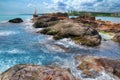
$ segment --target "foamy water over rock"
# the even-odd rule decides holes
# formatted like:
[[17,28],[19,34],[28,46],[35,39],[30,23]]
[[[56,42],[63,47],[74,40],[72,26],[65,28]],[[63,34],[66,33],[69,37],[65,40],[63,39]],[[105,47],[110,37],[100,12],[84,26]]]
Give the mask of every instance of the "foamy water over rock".
[[108,80],[119,80],[118,76],[119,78],[120,76],[120,66],[119,68],[120,64],[120,60],[115,60],[106,58],[91,56],[77,56],[76,59],[77,60],[79,65],[76,67],[80,70],[82,70],[82,74],[81,76],[85,78],[94,78],[96,80],[101,80],[99,79],[103,80],[105,79]]

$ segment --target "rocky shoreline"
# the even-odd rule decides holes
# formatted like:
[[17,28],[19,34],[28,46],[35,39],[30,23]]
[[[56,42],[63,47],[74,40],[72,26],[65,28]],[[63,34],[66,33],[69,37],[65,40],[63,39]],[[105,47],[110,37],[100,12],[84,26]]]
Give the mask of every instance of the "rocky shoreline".
[[[81,56],[76,56],[74,57],[75,61],[75,69],[82,73],[80,74],[82,77],[77,77],[73,75],[70,69],[51,65],[47,66],[43,66],[30,64],[19,64],[12,67],[4,72],[0,74],[0,80],[83,80],[87,78],[94,79],[98,78],[96,77],[105,76],[101,73],[103,72],[109,76],[110,77],[112,77],[108,80],[120,80],[120,59],[115,60],[113,59],[106,58],[93,56],[83,55],[79,55]],[[112,24],[112,23],[99,20],[95,20],[95,17],[85,16],[74,18],[68,18],[68,15],[65,13],[56,13],[52,14],[49,14],[43,15],[34,19],[31,20],[35,20],[33,26],[33,27],[38,28],[42,28],[42,30],[36,32],[39,33],[48,35],[52,35],[53,37],[53,39],[58,40],[65,38],[69,38],[71,39],[77,44],[93,47],[95,46],[99,46],[101,43],[102,39],[100,33],[99,35],[99,31],[109,32],[115,34],[114,38],[113,36],[113,41],[120,43],[120,36],[119,31],[120,33],[119,26],[120,24]],[[19,21],[15,19],[14,18],[12,23],[19,23],[23,22],[22,19]]]
[[87,78],[89,78],[94,79],[98,77],[105,76],[101,73],[103,72],[109,76],[112,80],[119,80],[120,76],[120,60],[115,60],[107,58],[98,57],[94,56],[88,56],[82,55],[84,56],[77,56],[75,57],[76,70],[77,68],[80,73],[81,71],[81,76],[84,78],[78,77],[76,77],[72,74],[70,69],[58,67],[57,65],[57,67],[53,65],[52,67],[52,65],[48,66],[44,66],[28,64],[22,64],[14,66],[1,74],[0,76],[0,80],[83,80]]
[[[111,22],[107,21],[95,20],[95,17],[89,16],[82,16],[75,18],[68,18],[68,15],[65,13],[56,13],[52,14],[49,14],[38,17],[36,21],[35,21],[33,26],[36,28],[43,28],[43,30],[37,32],[40,33],[49,35],[53,35],[53,37],[56,41],[57,40],[64,38],[70,38],[76,42],[76,43],[88,46],[96,46],[100,45],[101,41],[101,36],[99,35],[99,31],[101,31],[105,33],[110,33],[115,35],[115,38],[114,36],[113,40],[118,42],[120,41],[118,35],[120,31],[119,26],[120,24],[119,23],[117,24],[112,24]],[[116,36],[117,34],[117,38]]]
[[37,32],[39,33],[51,35],[53,35],[53,37],[56,41],[57,40],[65,38],[70,38],[76,42],[76,43],[89,46],[96,46],[100,44],[101,42],[101,37],[97,31],[93,28],[89,27],[86,27],[81,23],[74,22],[74,20],[70,19],[69,20],[67,14],[65,17],[64,14],[61,13],[61,15],[55,14],[57,15],[53,14],[55,15],[50,14],[52,15],[44,15],[38,18],[38,19],[34,24],[33,26],[36,28],[45,28],[42,30]]

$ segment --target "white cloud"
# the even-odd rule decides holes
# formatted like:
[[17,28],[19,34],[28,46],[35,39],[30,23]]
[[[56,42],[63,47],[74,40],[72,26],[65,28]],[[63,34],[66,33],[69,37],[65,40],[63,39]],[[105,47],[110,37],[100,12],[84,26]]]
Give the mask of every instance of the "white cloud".
[[90,11],[118,11],[118,8],[120,8],[120,4],[119,0],[52,0],[52,4],[47,3],[43,3],[47,6],[48,9],[55,11],[63,11],[72,10],[76,10],[81,11],[79,10]]
[[27,4],[27,7],[35,7],[35,5],[31,3]]

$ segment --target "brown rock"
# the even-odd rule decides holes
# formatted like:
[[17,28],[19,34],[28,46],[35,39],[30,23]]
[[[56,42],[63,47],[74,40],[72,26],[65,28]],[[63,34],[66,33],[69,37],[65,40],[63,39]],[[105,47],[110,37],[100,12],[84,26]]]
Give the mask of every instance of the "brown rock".
[[76,59],[82,63],[78,66],[76,67],[81,70],[82,70],[84,75],[86,76],[84,77],[90,77],[94,78],[99,76],[101,74],[99,73],[102,69],[102,67],[98,64],[96,62],[94,58],[95,57],[92,57],[88,56],[90,57],[86,56],[87,57],[83,56],[77,56]]
[[67,71],[67,70],[56,67],[44,67],[36,65],[17,65],[9,69],[3,73],[1,74],[0,79],[1,80],[77,80],[71,75],[73,74],[69,74],[71,73]]
[[37,18],[37,22],[36,20],[33,26],[36,28],[43,28],[51,26],[57,23],[58,20],[61,20],[68,19],[68,14],[66,13],[55,13],[51,14],[43,15]]
[[98,64],[99,64],[104,67],[106,71],[108,71],[112,73],[120,78],[120,60],[115,60],[102,58],[96,59],[97,63]]
[[61,21],[60,21],[54,25],[50,27],[46,28],[41,31],[41,33],[51,35],[51,34],[55,37],[53,38],[57,40],[60,39],[65,38],[69,38],[73,39],[76,43],[89,46],[96,46],[100,44],[101,42],[101,37],[98,32],[94,29],[89,27],[84,27],[81,25],[77,23],[72,22],[74,21],[68,20],[63,20]]
[[113,38],[113,40],[120,43],[120,33],[116,33],[116,34]]
[[82,63],[77,67],[77,68],[83,71],[83,74],[86,74],[88,76],[95,76],[91,74],[91,70],[95,72],[96,72],[97,75],[100,71],[105,70],[107,72],[109,72],[113,74],[114,75],[115,75],[120,78],[120,60],[114,60],[106,58],[99,58],[101,57],[97,58],[99,57],[87,56],[77,56],[76,59]]

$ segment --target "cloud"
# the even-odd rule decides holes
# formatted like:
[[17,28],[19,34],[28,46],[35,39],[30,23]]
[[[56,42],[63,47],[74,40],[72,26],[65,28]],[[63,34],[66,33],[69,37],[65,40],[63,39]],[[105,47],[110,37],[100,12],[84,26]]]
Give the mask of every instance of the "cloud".
[[31,3],[27,4],[27,7],[35,7],[35,5]]
[[108,12],[113,11],[120,11],[119,8],[120,8],[120,4],[119,0],[52,0],[52,3],[46,3],[48,2],[44,3],[47,7],[49,9],[53,11],[64,11],[73,10],[82,11],[80,10],[85,11],[101,11],[106,12],[110,11]]

